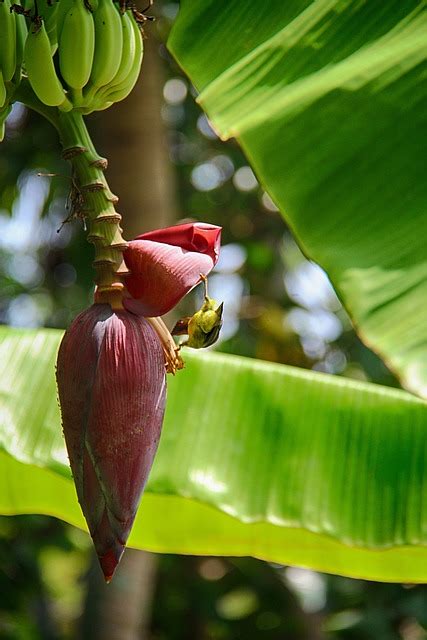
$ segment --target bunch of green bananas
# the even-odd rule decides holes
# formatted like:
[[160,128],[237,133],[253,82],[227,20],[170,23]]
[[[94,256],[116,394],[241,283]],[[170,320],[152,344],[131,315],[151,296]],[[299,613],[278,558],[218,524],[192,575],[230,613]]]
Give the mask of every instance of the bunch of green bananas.
[[21,78],[21,73],[24,45],[27,34],[27,28],[24,16],[11,11],[11,4],[10,0],[0,0],[0,142],[4,138],[5,121],[11,109],[11,104],[16,87],[19,85]]
[[49,106],[55,106],[64,111],[75,109],[84,113],[105,109],[115,102],[122,100],[130,93],[139,75],[143,53],[143,42],[140,29],[130,10],[122,10],[118,3],[108,0],[38,0],[34,5],[37,9],[36,15],[32,6],[28,6],[30,23],[24,49],[24,65],[31,87],[41,102]]

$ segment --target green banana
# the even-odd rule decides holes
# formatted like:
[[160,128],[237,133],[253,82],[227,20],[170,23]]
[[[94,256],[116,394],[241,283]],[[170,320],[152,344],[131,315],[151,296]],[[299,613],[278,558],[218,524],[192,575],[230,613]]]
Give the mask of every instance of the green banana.
[[7,93],[1,72],[0,73],[0,104],[3,100],[3,105],[0,109],[0,142],[2,142],[4,138],[5,132],[5,124],[8,116],[12,109],[12,106],[7,99]]
[[110,83],[118,71],[121,63],[123,41],[122,24],[120,16],[111,0],[99,0],[98,7],[94,14],[95,34],[95,49],[92,70],[89,82],[90,86],[89,92],[92,97],[97,89]]
[[97,110],[103,110],[111,106],[112,102],[106,100],[105,95],[118,88],[124,83],[132,72],[136,60],[138,56],[137,51],[141,34],[135,32],[133,25],[134,20],[131,11],[129,10],[122,14],[120,10],[119,5],[115,2],[115,6],[119,14],[122,23],[123,41],[122,52],[119,69],[110,83],[97,91],[91,103],[87,101],[90,111]]
[[131,22],[133,19],[131,11],[129,10],[124,13],[120,13],[119,5],[115,3],[116,9],[119,14],[122,26],[123,41],[120,65],[117,72],[109,84],[110,87],[120,84],[126,79],[131,71],[135,57],[136,40],[134,31]]
[[83,0],[74,0],[73,4],[67,13],[62,28],[59,43],[59,65],[62,77],[69,87],[76,90],[81,90],[87,83],[91,74],[95,45],[95,38],[94,21],[92,15],[84,5]]
[[0,107],[1,109],[4,105],[6,101],[7,95],[5,84],[3,78],[2,72],[0,70]]
[[73,0],[59,0],[58,5],[59,5],[56,14],[56,24],[57,40],[59,41],[61,37],[62,30],[65,18],[69,10],[73,5]]
[[[140,73],[143,55],[143,40],[140,28],[132,16],[131,21],[132,29],[134,33],[135,43],[135,49],[132,67],[127,77],[120,83],[109,86],[97,96],[100,103],[111,103],[118,102],[127,97],[134,87],[138,79]],[[106,107],[97,107],[97,111]]]
[[27,37],[28,31],[25,16],[21,14],[16,14],[15,21],[16,19],[16,65],[15,74],[13,80],[16,85],[20,83],[22,72],[22,67],[24,50],[25,42]]
[[10,0],[0,0],[0,67],[2,71],[4,82],[10,82],[15,72],[16,62],[16,33],[15,12],[10,12],[11,4]]
[[58,43],[57,32],[57,15],[59,7],[59,0],[37,0],[37,7],[38,15],[43,18],[47,34],[50,40],[51,46],[55,51]]
[[39,99],[45,104],[49,106],[63,106],[68,109],[68,100],[56,73],[51,53],[51,45],[43,21],[40,22],[33,22],[29,30],[24,49],[24,61],[30,84]]
[[2,142],[4,138],[5,132],[5,126],[6,120],[12,108],[12,105],[7,105],[1,110],[0,111],[0,142]]

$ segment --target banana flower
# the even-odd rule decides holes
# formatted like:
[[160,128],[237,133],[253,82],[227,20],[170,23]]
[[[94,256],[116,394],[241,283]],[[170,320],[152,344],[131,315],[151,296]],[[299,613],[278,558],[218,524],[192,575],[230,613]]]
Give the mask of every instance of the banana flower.
[[191,223],[145,233],[129,243],[123,257],[131,273],[125,278],[128,295],[123,301],[125,309],[115,310],[108,304],[96,302],[77,317],[66,332],[60,346],[57,363],[57,380],[64,435],[78,498],[106,580],[110,581],[124,550],[159,443],[166,400],[166,370],[174,371],[182,365],[171,337],[159,316],[173,308],[186,293],[200,282],[200,275],[207,275],[218,260],[221,227],[202,223]]

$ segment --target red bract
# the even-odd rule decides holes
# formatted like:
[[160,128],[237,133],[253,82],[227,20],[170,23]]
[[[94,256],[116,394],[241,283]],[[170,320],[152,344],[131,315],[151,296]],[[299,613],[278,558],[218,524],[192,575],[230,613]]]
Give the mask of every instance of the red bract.
[[172,337],[159,316],[168,311],[213,268],[218,259],[221,228],[208,224],[196,223],[176,226],[144,234],[131,242],[124,254],[126,263],[131,272],[125,282],[132,297],[122,301],[128,310],[114,311],[109,304],[101,304],[105,291],[94,295],[98,302],[78,316],[65,334],[60,347],[57,364],[57,378],[64,433],[78,497],[106,579],[110,580],[123,552],[158,445],[164,412],[166,388],[165,366],[172,374],[184,366]]
[[180,300],[187,293],[200,281],[200,274],[207,275],[215,265],[219,256],[221,227],[204,223],[188,223],[145,233],[129,243],[124,255],[125,262],[131,273],[126,278],[126,285],[131,297],[124,300],[125,307],[131,311],[147,317],[163,315],[172,309]]
[[145,319],[124,311],[113,311],[108,304],[95,304],[77,317],[65,334],[58,353],[57,378],[64,434],[79,501],[93,539],[106,580],[110,580],[122,554],[133,523],[142,492],[152,465],[159,441],[165,405],[165,368],[162,346],[157,334]]

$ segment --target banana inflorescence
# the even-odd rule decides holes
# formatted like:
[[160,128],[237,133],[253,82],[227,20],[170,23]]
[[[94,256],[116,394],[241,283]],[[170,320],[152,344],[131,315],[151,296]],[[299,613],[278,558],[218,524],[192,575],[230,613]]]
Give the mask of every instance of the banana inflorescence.
[[123,99],[130,93],[140,73],[143,51],[143,40],[136,10],[126,8],[126,3],[108,0],[21,0],[20,6],[12,0],[0,0],[0,141],[3,136],[5,119],[10,110],[14,92],[21,80],[23,74],[27,76],[32,89],[41,103],[67,111],[73,109],[86,113],[107,108],[112,104]]

